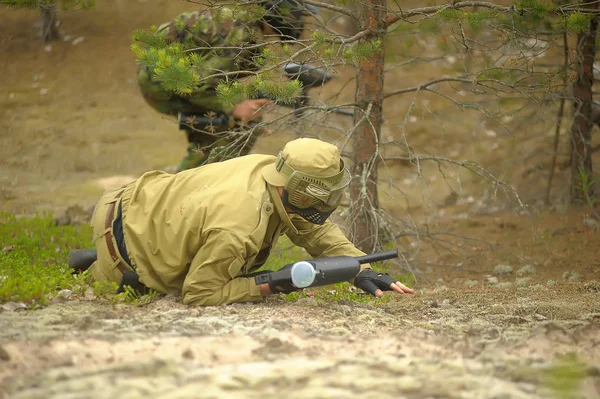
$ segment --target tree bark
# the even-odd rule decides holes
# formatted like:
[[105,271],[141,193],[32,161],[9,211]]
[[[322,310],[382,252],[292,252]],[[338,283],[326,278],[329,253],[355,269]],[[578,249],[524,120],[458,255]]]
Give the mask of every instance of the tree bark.
[[[356,102],[363,111],[369,112],[368,117],[360,123],[354,133],[353,144],[352,174],[353,178],[350,186],[351,202],[352,237],[357,247],[367,253],[375,250],[378,245],[379,226],[378,219],[377,167],[379,155],[379,142],[382,120],[383,87],[384,81],[384,56],[383,45],[386,28],[386,0],[371,0],[357,3],[361,31],[365,29],[371,31],[360,40],[359,45],[381,39],[382,50],[369,58],[360,62],[357,75]],[[358,123],[363,117],[364,113],[356,111],[354,123]]]
[[42,25],[41,36],[45,43],[59,38],[59,33],[56,24],[56,3],[53,1],[40,1],[40,11],[42,19]]
[[[572,204],[586,203],[586,199],[593,196],[593,187],[586,191],[582,184],[582,174],[588,177],[588,181],[593,179],[592,171],[591,131],[593,126],[592,115],[592,105],[593,65],[596,49],[596,40],[598,25],[598,19],[594,18],[590,23],[589,29],[585,32],[578,34],[576,49],[576,66],[577,76],[573,85],[574,107],[574,116],[570,132],[570,136],[572,144],[570,197]],[[599,8],[599,2],[589,3],[589,7]]]

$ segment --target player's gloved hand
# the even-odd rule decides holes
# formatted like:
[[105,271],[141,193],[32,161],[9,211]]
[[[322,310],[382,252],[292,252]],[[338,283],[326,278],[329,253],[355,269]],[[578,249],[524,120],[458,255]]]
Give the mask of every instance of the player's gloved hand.
[[354,285],[359,288],[379,298],[384,295],[382,291],[388,291],[392,290],[400,294],[406,294],[404,293],[412,294],[414,291],[390,276],[386,273],[381,273],[368,269],[364,269],[354,278]]

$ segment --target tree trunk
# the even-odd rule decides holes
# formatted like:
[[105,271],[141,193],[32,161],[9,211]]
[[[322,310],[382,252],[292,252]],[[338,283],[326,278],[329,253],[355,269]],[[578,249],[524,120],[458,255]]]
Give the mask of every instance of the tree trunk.
[[[587,177],[588,181],[593,179],[592,169],[591,132],[593,124],[592,117],[592,104],[593,66],[596,49],[595,43],[599,19],[595,18],[590,22],[589,31],[578,34],[576,52],[576,66],[577,76],[573,85],[574,107],[574,117],[570,132],[570,136],[572,144],[571,171],[571,182],[570,191],[572,204],[585,203],[586,199],[593,196],[592,187],[582,187],[582,174]],[[588,6],[598,8],[598,2],[593,2]]]
[[59,38],[59,33],[56,24],[56,3],[53,1],[40,1],[40,9],[42,20],[42,25],[41,36],[45,43]]
[[[365,111],[371,110],[368,117],[360,123],[354,133],[353,148],[352,181],[350,186],[351,198],[352,236],[355,244],[365,252],[373,252],[378,245],[379,226],[378,219],[377,168],[379,153],[379,143],[382,120],[383,87],[384,81],[384,56],[383,45],[386,26],[386,0],[371,0],[358,3],[358,12],[361,31],[367,29],[371,32],[362,38],[359,43],[367,43],[377,40],[381,40],[382,50],[369,58],[360,62],[357,77],[356,100],[359,107]],[[364,114],[356,111],[355,124],[361,120]]]

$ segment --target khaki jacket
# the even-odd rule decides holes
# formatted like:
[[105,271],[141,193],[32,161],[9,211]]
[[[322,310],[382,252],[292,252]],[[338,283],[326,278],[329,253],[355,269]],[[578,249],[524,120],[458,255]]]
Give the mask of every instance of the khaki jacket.
[[287,215],[276,189],[267,184],[260,171],[263,167],[276,161],[273,155],[250,155],[181,172],[175,175],[157,171],[148,172],[127,187],[129,200],[122,202],[124,234],[128,254],[142,281],[148,287],[164,293],[174,290],[181,290],[184,304],[217,305],[226,303],[261,300],[262,296],[253,279],[237,276],[257,270],[267,259],[271,250],[281,235],[286,234],[293,243],[304,248],[312,257],[337,256],[360,256],[364,254],[349,241],[335,224],[327,222],[321,226],[310,223],[296,215]]

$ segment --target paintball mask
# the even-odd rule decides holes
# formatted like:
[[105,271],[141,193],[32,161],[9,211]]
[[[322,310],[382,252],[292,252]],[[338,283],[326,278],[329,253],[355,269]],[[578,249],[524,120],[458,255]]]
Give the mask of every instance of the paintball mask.
[[343,195],[343,191],[350,183],[350,174],[345,167],[342,159],[340,159],[340,171],[330,176],[322,177],[317,177],[297,171],[287,164],[280,152],[276,165],[276,170],[288,179],[283,189],[282,202],[287,208],[311,223],[322,225],[338,206],[340,203]]
[[297,0],[274,0],[270,1],[265,1],[263,5],[267,10],[267,14],[264,17],[264,21],[280,36],[281,40],[297,40],[300,36],[304,26],[302,18],[304,16],[318,13],[317,9],[313,6],[305,4],[301,1]]

